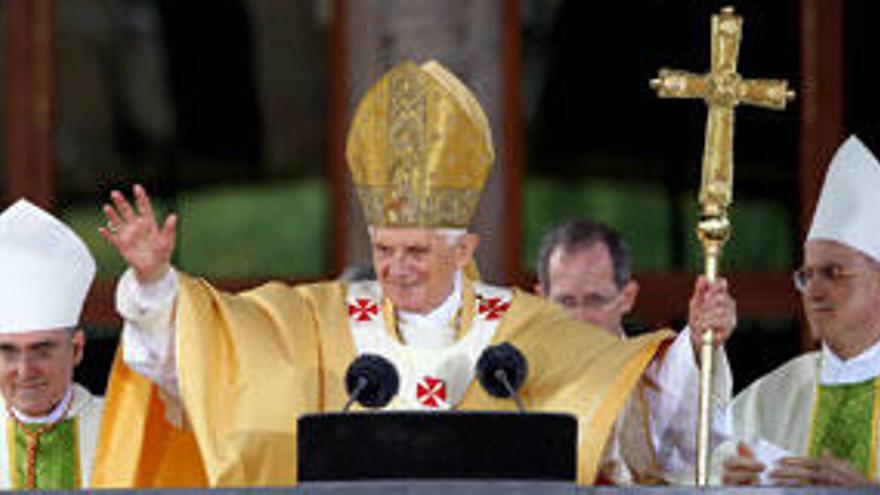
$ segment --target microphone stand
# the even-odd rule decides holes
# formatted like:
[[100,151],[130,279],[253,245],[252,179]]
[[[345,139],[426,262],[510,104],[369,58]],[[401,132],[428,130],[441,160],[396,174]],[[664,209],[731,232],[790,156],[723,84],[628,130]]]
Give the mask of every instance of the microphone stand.
[[500,381],[507,391],[508,393],[514,400],[520,413],[524,413],[525,409],[523,404],[517,392],[511,385],[504,369],[500,368],[495,370],[494,376],[499,381]]
[[367,386],[368,386],[369,382],[367,379],[362,376],[359,376],[356,386],[350,395],[342,410],[343,413],[347,413],[352,405]]

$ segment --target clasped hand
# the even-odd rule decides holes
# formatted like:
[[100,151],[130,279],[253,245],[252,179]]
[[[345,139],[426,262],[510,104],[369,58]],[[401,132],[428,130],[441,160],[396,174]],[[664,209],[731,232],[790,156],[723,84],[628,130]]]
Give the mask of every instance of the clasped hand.
[[[790,456],[781,458],[773,469],[769,471],[768,476],[773,483],[779,485],[808,485],[854,487],[861,487],[873,484],[849,462],[835,457],[826,450],[820,458]],[[759,461],[753,451],[741,441],[737,446],[737,454],[724,460],[722,482],[727,485],[760,485],[760,476],[768,467]]]
[[694,291],[689,303],[688,323],[695,352],[698,357],[703,333],[707,331],[712,331],[715,345],[720,346],[730,337],[737,323],[736,303],[728,291],[727,281],[722,278],[710,284],[703,276],[699,276],[696,281]]

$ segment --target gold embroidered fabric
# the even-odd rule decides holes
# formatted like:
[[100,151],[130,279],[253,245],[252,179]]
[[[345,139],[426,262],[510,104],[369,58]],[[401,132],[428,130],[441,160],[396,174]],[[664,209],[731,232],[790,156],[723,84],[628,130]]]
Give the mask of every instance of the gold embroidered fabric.
[[[94,470],[99,487],[200,486],[289,486],[297,481],[297,423],[291,419],[307,413],[339,411],[348,398],[342,377],[356,355],[345,283],[324,283],[290,287],[275,282],[236,296],[219,292],[205,282],[180,273],[177,312],[180,388],[192,429],[192,443],[168,441],[181,432],[167,422],[164,411],[143,411],[152,407],[142,398],[145,379],[117,360],[106,409],[116,421],[105,422],[101,442],[118,447],[102,449]],[[557,305],[515,289],[509,308],[504,314],[491,343],[511,342],[529,358],[529,376],[520,393],[529,411],[562,412],[576,415],[579,420],[578,452],[578,483],[592,484],[614,423],[630,392],[657,349],[671,338],[668,332],[656,332],[623,341],[569,319]],[[513,401],[489,396],[474,379],[457,405],[457,410],[484,411],[513,411]],[[466,286],[462,320],[470,322],[479,310],[475,292]],[[206,479],[187,479],[180,475],[203,463]],[[156,470],[165,475],[166,479],[155,479]]]
[[347,156],[350,170],[369,225],[381,227],[465,228],[469,225],[494,159],[490,127],[483,111],[473,94],[451,73],[436,62],[430,61],[421,66],[406,61],[392,69],[370,89],[357,108],[348,137]]

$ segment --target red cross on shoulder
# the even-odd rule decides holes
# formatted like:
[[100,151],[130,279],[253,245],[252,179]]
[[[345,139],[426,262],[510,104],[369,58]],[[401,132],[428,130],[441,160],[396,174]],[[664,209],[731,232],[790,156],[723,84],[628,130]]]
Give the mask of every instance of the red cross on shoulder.
[[348,304],[348,315],[358,322],[368,322],[372,320],[372,318],[378,314],[378,305],[369,299],[361,298],[355,300],[354,304]]
[[501,318],[510,309],[510,302],[502,300],[501,298],[486,298],[479,296],[478,299],[478,314],[482,316],[489,321]]

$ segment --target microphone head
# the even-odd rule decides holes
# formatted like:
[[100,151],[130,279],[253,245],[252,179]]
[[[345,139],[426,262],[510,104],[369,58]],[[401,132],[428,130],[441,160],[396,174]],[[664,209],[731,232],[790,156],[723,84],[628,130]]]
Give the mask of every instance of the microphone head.
[[501,398],[507,398],[512,395],[500,377],[505,376],[514,392],[518,391],[525,381],[528,373],[528,367],[526,359],[516,347],[509,343],[505,343],[494,346],[489,346],[482,353],[476,364],[476,375],[481,385],[490,396]]
[[356,399],[362,406],[369,408],[381,408],[388,404],[393,397],[397,394],[399,386],[399,379],[398,374],[393,364],[381,356],[374,354],[362,354],[353,361],[346,372],[345,382],[347,393],[351,396],[358,387],[359,382],[364,384]]

